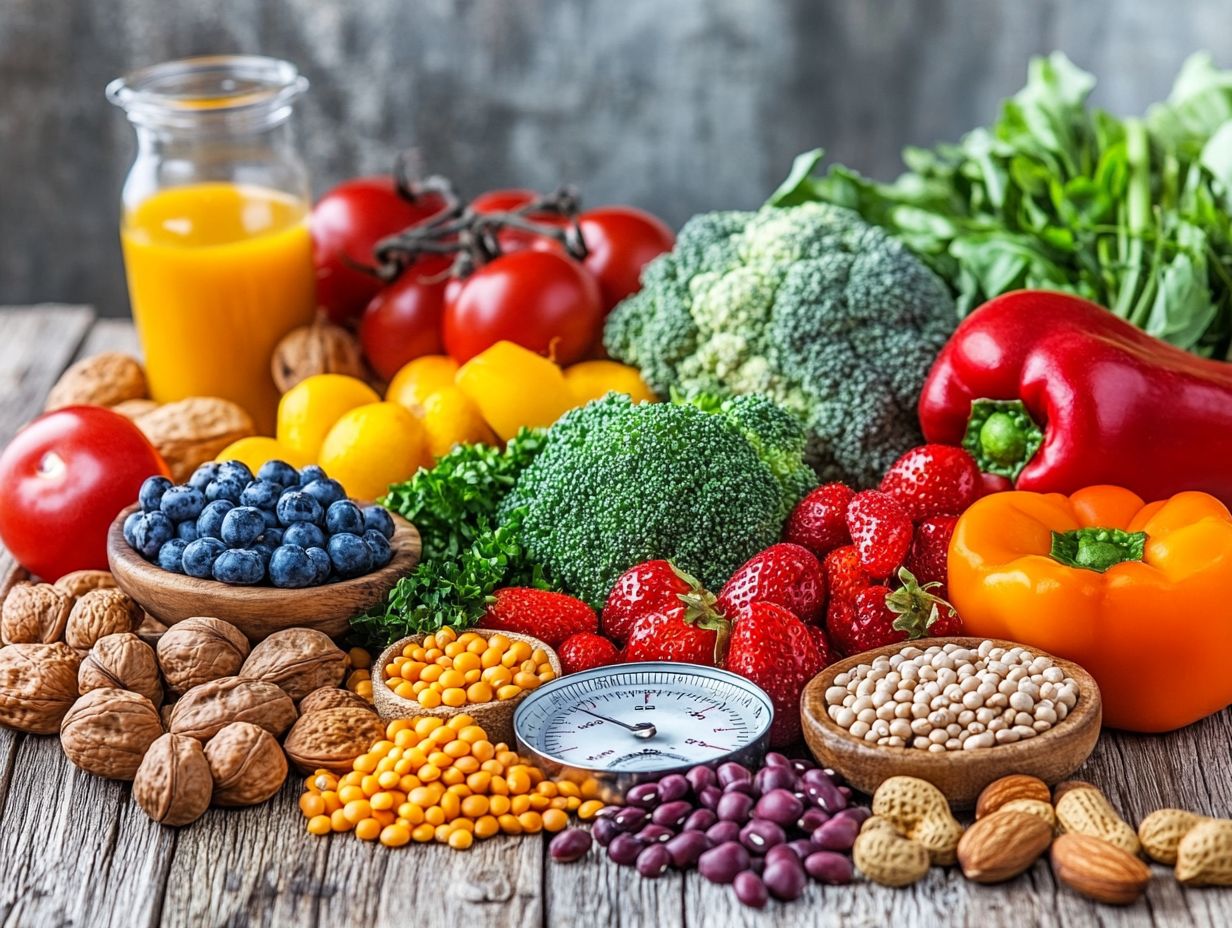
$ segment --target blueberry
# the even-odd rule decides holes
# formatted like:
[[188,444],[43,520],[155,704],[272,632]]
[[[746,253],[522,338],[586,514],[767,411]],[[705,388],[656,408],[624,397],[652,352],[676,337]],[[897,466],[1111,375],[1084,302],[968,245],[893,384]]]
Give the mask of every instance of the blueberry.
[[197,519],[206,504],[205,498],[201,491],[185,486],[173,486],[163,494],[160,504],[161,511],[176,523]]
[[203,510],[197,521],[197,529],[198,537],[205,537],[221,539],[221,525],[226,514],[236,505],[230,500],[220,499],[207,504]]
[[289,526],[297,522],[321,523],[323,515],[323,508],[319,501],[304,491],[291,490],[283,493],[277,504],[277,516],[282,525]]
[[199,536],[196,519],[181,522],[176,525],[176,537],[186,542],[196,541]]
[[221,538],[230,548],[246,548],[254,544],[264,531],[266,526],[260,510],[246,506],[239,506],[228,511],[223,518],[221,528]]
[[345,490],[339,482],[328,478],[323,478],[312,481],[302,487],[303,491],[317,500],[323,508],[329,506],[338,501],[345,500],[346,496]]
[[175,526],[167,516],[159,511],[146,513],[134,524],[133,531],[134,548],[148,560],[155,559],[161,546],[175,536]]
[[260,556],[264,568],[268,568],[269,562],[275,547],[260,541],[258,541],[249,548]]
[[384,535],[378,531],[370,529],[364,532],[362,536],[364,542],[369,548],[371,555],[371,569],[377,569],[383,567],[391,561],[393,556],[392,547]]
[[260,467],[257,473],[257,481],[268,481],[284,487],[299,486],[300,476],[298,471],[285,461],[275,459],[268,461]]
[[245,486],[254,480],[254,476],[248,466],[239,460],[232,460],[221,463],[218,470],[218,479],[235,479]]
[[264,564],[259,554],[248,548],[224,550],[213,564],[213,577],[222,582],[234,585],[255,585],[263,579],[265,572]]
[[313,464],[302,468],[299,475],[299,486],[306,486],[313,481],[327,479],[327,475],[324,469],[317,465]]
[[222,500],[227,500],[235,504],[239,504],[246,483],[238,479],[224,477],[220,476],[208,484],[205,493],[207,500],[211,501]]
[[135,527],[143,517],[142,511],[135,511],[125,518],[122,529],[124,538],[131,548],[136,549],[138,546],[135,537]]
[[164,570],[176,573],[183,573],[182,560],[183,553],[189,543],[179,538],[172,538],[162,545],[158,552],[157,559],[158,565]]
[[260,539],[260,543],[269,545],[272,547],[277,547],[282,544],[283,530],[277,527],[269,527],[267,526]]
[[269,563],[269,571],[270,579],[274,586],[285,588],[300,588],[312,585],[316,581],[317,567],[305,549],[296,545],[283,545],[274,550]]
[[267,529],[277,528],[281,528],[279,521],[275,512],[264,509],[260,509],[261,516]]
[[324,532],[316,525],[310,522],[296,522],[289,526],[282,533],[282,544],[291,544],[306,548],[316,547],[325,548],[326,538]]
[[218,462],[210,461],[199,465],[188,481],[187,485],[204,493],[210,482],[214,480],[218,473],[219,466]]
[[387,539],[392,539],[395,528],[392,517],[385,507],[377,505],[370,505],[363,508],[364,527],[368,530],[375,530],[379,532]]
[[183,572],[193,577],[204,579],[212,577],[213,566],[217,558],[228,549],[219,539],[211,537],[203,537],[188,544],[184,550],[182,557]]
[[307,548],[306,552],[312,561],[316,571],[314,584],[323,584],[328,580],[332,572],[332,566],[329,554],[323,547],[313,546]]
[[144,512],[158,511],[163,494],[173,486],[173,482],[164,476],[156,475],[146,479],[140,487],[138,498],[141,508]]
[[372,558],[370,549],[360,536],[350,533],[340,533],[331,536],[327,544],[327,549],[334,571],[343,578],[361,576],[370,569]]
[[347,533],[362,535],[364,528],[364,520],[363,513],[357,505],[349,500],[343,499],[330,504],[326,511],[325,520],[326,529],[330,534]]
[[266,480],[256,480],[248,484],[241,495],[241,505],[251,506],[259,509],[273,511],[282,492],[282,485]]

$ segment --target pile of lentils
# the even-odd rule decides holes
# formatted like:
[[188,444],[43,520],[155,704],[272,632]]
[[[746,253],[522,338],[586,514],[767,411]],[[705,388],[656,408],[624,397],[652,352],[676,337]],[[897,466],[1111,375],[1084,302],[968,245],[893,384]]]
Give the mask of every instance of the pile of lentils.
[[590,832],[574,827],[554,837],[549,849],[552,858],[563,863],[579,860],[589,852],[593,838],[616,864],[634,867],[643,878],[659,878],[670,868],[682,871],[697,869],[703,877],[717,884],[731,884],[740,903],[762,909],[771,896],[788,902],[800,897],[810,877],[826,884],[847,884],[854,878],[850,850],[870,810],[850,805],[851,789],[838,783],[833,772],[816,767],[812,762],[771,752],[757,771],[731,761],[717,767],[697,766],[682,774],[669,774],[652,783],[639,784],[628,791],[624,806],[608,806],[598,812]]
[[359,576],[389,564],[393,554],[390,542],[396,528],[388,511],[377,504],[363,507],[348,499],[342,486],[316,464],[298,470],[284,461],[272,460],[261,466],[255,476],[242,461],[209,462],[198,467],[186,485],[174,485],[164,476],[152,476],[143,483],[139,493],[140,509],[126,518],[122,531],[129,546],[164,570],[235,585],[255,585],[267,582],[282,588],[301,588]]
[[828,717],[855,737],[884,746],[913,748],[936,752],[989,748],[1035,737],[1065,719],[1078,700],[1078,684],[1048,657],[1020,647],[1002,648],[984,640],[975,650],[952,644],[921,649],[912,645],[837,675],[825,694]]

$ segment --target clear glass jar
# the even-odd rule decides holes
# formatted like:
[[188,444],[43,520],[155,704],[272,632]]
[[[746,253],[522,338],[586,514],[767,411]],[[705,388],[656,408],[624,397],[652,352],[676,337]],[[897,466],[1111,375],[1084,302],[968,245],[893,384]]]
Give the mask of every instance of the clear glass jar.
[[137,155],[123,187],[121,232],[130,301],[145,356],[152,397],[161,403],[189,396],[221,396],[243,405],[262,434],[273,434],[278,394],[269,368],[273,348],[285,333],[312,320],[315,310],[313,265],[308,220],[311,202],[307,171],[297,151],[290,119],[295,101],[308,86],[292,64],[267,57],[238,55],[193,58],[151,66],[110,83],[106,97],[124,109],[137,135]]

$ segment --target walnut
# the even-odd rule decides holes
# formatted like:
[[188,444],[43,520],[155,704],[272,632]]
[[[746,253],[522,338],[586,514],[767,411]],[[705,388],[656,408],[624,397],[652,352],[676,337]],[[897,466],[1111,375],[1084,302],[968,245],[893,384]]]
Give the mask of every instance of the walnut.
[[89,405],[112,406],[125,401],[149,397],[148,386],[143,366],[135,358],[119,353],[107,352],[83,359],[69,367],[49,392],[45,407],[48,411],[74,405]]
[[202,684],[190,690],[176,702],[170,717],[170,730],[206,741],[227,725],[236,721],[247,721],[258,725],[277,737],[287,730],[296,719],[296,710],[289,696],[274,684],[263,681],[230,676]]
[[189,824],[201,816],[209,806],[213,789],[213,778],[201,744],[194,738],[165,732],[151,744],[136,772],[132,790],[134,799],[151,819],[162,824],[177,826]]
[[294,329],[285,335],[274,349],[271,361],[271,373],[278,390],[284,393],[309,376],[326,373],[340,374],[362,379],[366,374],[359,345],[353,334],[338,326],[319,322]]
[[4,644],[25,643],[51,643],[62,639],[73,604],[73,599],[69,594],[53,585],[21,582],[11,588],[0,609],[0,639]]
[[115,405],[111,407],[113,411],[133,421],[139,417],[158,408],[160,404],[152,400],[146,399],[133,399]]
[[263,680],[279,685],[293,700],[301,699],[314,690],[324,686],[337,686],[342,680],[346,670],[347,656],[324,632],[308,628],[292,628],[273,633],[254,647],[238,674],[243,677]]
[[80,659],[78,654],[64,643],[45,644],[13,644],[0,649],[0,724],[17,730],[39,734],[49,734],[57,731],[63,718],[77,697],[77,676]]
[[190,397],[185,399],[162,405],[132,420],[157,448],[170,470],[172,479],[178,483],[186,481],[200,464],[210,460],[235,440],[257,434],[251,416],[236,404],[218,397]]
[[265,801],[275,794],[285,781],[288,771],[287,760],[276,739],[263,728],[248,722],[234,722],[224,727],[207,742],[204,751],[214,783],[214,801],[217,805],[230,807],[254,805]]
[[79,650],[88,650],[102,637],[116,633],[133,631],[143,618],[143,611],[132,598],[118,589],[96,589],[86,593],[76,601],[69,616],[65,633],[65,640],[70,646]]
[[148,748],[164,731],[157,709],[146,697],[126,690],[111,688],[93,689],[79,698],[64,717],[60,728],[61,746],[66,756],[77,766],[91,774],[111,779],[132,780]]
[[284,750],[298,770],[308,775],[320,767],[342,775],[351,770],[355,758],[368,751],[371,746],[385,737],[385,725],[376,714],[367,709],[349,708],[335,708],[314,711],[301,716],[284,739]]
[[83,695],[91,690],[107,687],[128,690],[145,696],[156,706],[161,706],[163,695],[158,666],[153,648],[130,631],[103,636],[98,640],[81,663],[78,674],[79,692]]
[[239,629],[227,622],[212,617],[196,617],[184,620],[174,625],[162,635],[157,644],[157,656],[167,688],[172,693],[178,695],[209,681],[237,674],[249,653],[249,641]]
[[57,580],[54,585],[74,598],[79,598],[91,590],[116,588],[117,585],[113,575],[108,571],[98,570],[79,570],[64,575]]
[[298,707],[301,715],[325,709],[338,708],[357,708],[376,713],[373,705],[357,694],[349,690],[334,686],[325,686],[312,691],[301,700]]

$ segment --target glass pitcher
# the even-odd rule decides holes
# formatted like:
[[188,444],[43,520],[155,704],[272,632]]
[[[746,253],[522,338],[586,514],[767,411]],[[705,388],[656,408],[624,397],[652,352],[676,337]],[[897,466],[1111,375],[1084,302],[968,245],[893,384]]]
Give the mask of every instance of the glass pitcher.
[[271,355],[279,339],[293,328],[313,321],[314,277],[308,221],[310,194],[307,171],[296,149],[290,118],[296,101],[308,84],[291,63],[260,56],[229,55],[192,58],[152,66],[112,82],[105,91],[109,100],[124,109],[137,135],[137,153],[123,189],[121,235],[131,307],[145,356],[152,397],[161,403],[196,395],[225,397],[244,407],[262,434],[273,434],[278,395],[270,370]]

